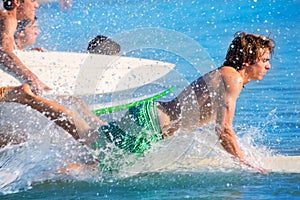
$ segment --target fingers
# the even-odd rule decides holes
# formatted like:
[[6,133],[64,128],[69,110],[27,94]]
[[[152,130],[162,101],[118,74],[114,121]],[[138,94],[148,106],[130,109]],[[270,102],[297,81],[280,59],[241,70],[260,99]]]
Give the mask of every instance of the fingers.
[[262,168],[255,167],[247,162],[246,160],[242,159],[240,159],[240,163],[243,165],[247,166],[248,168],[252,169],[257,172],[263,174],[267,175],[268,174],[270,173],[266,170]]
[[32,90],[34,94],[39,95],[41,95],[43,92],[44,91],[52,90],[52,88],[51,88],[45,84],[38,80],[34,80],[36,81],[32,81],[30,84]]
[[34,82],[32,82],[31,84],[30,82],[30,87],[33,93],[37,95],[41,95],[42,93],[42,88]]
[[268,175],[270,173],[268,171],[262,168],[257,168],[258,172],[262,174]]
[[46,85],[43,86],[45,86],[44,89],[45,90],[51,90],[53,89]]

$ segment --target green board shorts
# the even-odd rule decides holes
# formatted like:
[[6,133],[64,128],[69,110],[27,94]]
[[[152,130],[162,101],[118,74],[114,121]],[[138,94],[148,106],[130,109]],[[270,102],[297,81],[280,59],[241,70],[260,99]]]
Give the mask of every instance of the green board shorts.
[[151,148],[151,143],[156,142],[162,139],[162,136],[157,112],[156,101],[145,101],[137,104],[136,106],[129,108],[124,117],[123,117],[118,121],[111,122],[104,126],[102,126],[98,129],[99,133],[99,140],[95,141],[92,148],[97,149],[101,148],[101,143],[100,138],[104,138],[108,141],[115,144],[118,148],[122,149],[126,152],[131,153],[135,153],[136,155],[140,155]]

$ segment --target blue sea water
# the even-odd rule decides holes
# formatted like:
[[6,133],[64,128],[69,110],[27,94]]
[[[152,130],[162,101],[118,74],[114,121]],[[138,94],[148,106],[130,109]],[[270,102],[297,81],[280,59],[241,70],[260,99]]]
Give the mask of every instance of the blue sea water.
[[[300,155],[300,71],[298,67],[300,63],[300,39],[299,35],[300,19],[300,1],[270,0],[235,1],[231,0],[201,1],[194,0],[155,1],[113,0],[108,1],[74,0],[72,8],[66,11],[61,11],[57,2],[42,4],[37,13],[41,33],[37,45],[42,46],[51,51],[85,52],[89,41],[97,35],[102,34],[113,38],[122,45],[122,55],[162,60],[176,64],[176,71],[187,83],[213,67],[221,66],[229,44],[235,32],[244,31],[267,35],[274,39],[276,43],[275,53],[271,61],[272,68],[262,81],[249,83],[242,92],[238,101],[234,123],[239,141],[248,154],[267,155]],[[254,173],[248,170],[223,168],[223,167],[199,169],[195,167],[180,169],[180,165],[172,164],[172,170],[141,170],[142,173],[114,175],[89,171],[78,177],[61,177],[50,171],[64,165],[66,160],[74,157],[79,147],[71,147],[75,143],[59,136],[58,141],[48,140],[43,137],[33,139],[30,148],[25,145],[9,151],[13,156],[1,157],[2,170],[14,171],[20,175],[15,181],[3,190],[0,199],[199,199],[300,199],[300,173],[272,173],[265,175]],[[162,152],[160,164],[165,166],[167,161],[173,162],[181,152],[181,148],[190,143],[196,144],[186,154],[196,153],[207,137],[199,132],[197,136],[182,140],[182,144],[168,143],[168,152]],[[30,131],[42,130],[43,134],[61,134],[53,125],[44,119],[40,124],[20,124]],[[215,64],[211,66],[200,65],[205,62],[202,58],[209,59]],[[27,109],[30,115],[39,115]],[[169,84],[167,79],[164,84]],[[142,43],[136,42],[142,39]]]

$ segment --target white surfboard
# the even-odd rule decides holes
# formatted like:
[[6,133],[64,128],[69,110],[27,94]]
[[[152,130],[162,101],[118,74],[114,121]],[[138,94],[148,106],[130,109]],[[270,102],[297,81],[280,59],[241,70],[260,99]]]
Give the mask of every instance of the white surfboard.
[[[111,93],[139,87],[152,82],[162,77],[172,70],[175,66],[174,64],[153,60],[128,57],[118,56],[110,56],[94,54],[61,52],[39,52],[33,51],[29,52],[21,51],[16,51],[16,54],[32,72],[33,72],[46,84],[53,89],[45,94],[58,95],[85,95]],[[0,86],[16,85],[20,85],[21,81],[16,79],[16,78],[7,72],[2,65],[0,68]]]
[[38,0],[39,3],[45,3],[57,1],[58,0]]
[[263,163],[262,164],[263,167],[269,171],[274,172],[293,173],[300,173],[300,156],[275,156],[271,157],[267,157]]
[[[259,161],[259,167],[263,168],[269,172],[284,173],[300,173],[300,156],[270,156],[272,157],[267,157],[262,160]],[[240,164],[230,159],[225,160],[223,159],[219,159],[215,157],[208,157],[204,158],[188,157],[190,158],[185,158],[179,160],[181,168],[198,168],[198,169],[210,167],[211,168],[217,167],[218,168],[229,168],[227,169],[241,168]],[[254,165],[258,168],[257,164]]]

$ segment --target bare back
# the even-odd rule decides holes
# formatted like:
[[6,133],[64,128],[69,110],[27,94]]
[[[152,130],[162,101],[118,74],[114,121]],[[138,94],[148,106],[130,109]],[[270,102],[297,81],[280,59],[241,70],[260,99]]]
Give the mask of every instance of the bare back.
[[[199,78],[193,82],[180,93],[176,98],[169,102],[159,102],[159,109],[168,116],[170,120],[171,126],[176,127],[175,130],[181,127],[190,130],[196,129],[216,119],[216,114],[219,106],[223,104],[220,100],[222,101],[225,90],[221,73],[220,73],[218,69],[210,72]],[[173,130],[167,135],[172,135],[175,128],[170,128]]]

